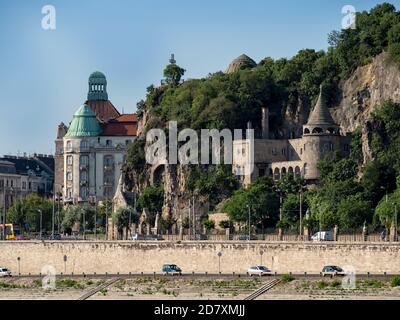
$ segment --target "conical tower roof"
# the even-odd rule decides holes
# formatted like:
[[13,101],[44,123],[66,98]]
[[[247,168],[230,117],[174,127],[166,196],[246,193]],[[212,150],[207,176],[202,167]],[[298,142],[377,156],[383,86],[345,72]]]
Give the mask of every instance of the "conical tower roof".
[[326,104],[325,98],[323,94],[322,86],[321,85],[319,96],[316,104],[314,108],[310,114],[308,120],[307,125],[335,125],[335,123]]
[[90,107],[86,105],[82,105],[77,111],[74,115],[71,123],[67,133],[65,136],[68,137],[80,137],[97,136],[101,134],[102,130],[94,112],[90,108]]

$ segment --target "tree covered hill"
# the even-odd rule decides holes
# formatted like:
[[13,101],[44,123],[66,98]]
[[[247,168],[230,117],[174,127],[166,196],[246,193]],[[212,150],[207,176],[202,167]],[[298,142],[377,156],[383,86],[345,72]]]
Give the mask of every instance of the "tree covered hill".
[[[332,32],[328,35],[329,47],[327,51],[316,51],[312,49],[303,49],[290,59],[277,59],[265,58],[256,65],[244,65],[232,73],[216,72],[205,78],[181,81],[185,70],[177,66],[168,65],[164,72],[166,79],[164,86],[148,86],[146,99],[137,104],[144,128],[142,137],[130,146],[125,167],[128,187],[136,185],[136,190],[142,192],[149,182],[137,183],[141,180],[148,180],[144,155],[145,144],[143,138],[146,131],[152,128],[165,128],[168,121],[176,120],[179,128],[191,128],[198,130],[205,128],[245,128],[248,121],[258,130],[262,106],[268,106],[272,115],[271,132],[277,139],[289,120],[300,126],[307,120],[308,112],[316,100],[321,84],[325,87],[329,106],[335,106],[341,98],[340,84],[351,76],[358,67],[370,64],[375,57],[385,51],[393,62],[400,65],[400,13],[393,5],[385,3],[372,8],[369,12],[357,13],[356,28]],[[305,208],[309,207],[311,211],[309,226],[316,226],[323,219],[322,224],[328,228],[336,224],[343,229],[360,228],[364,221],[375,228],[381,224],[388,226],[388,222],[393,216],[393,203],[399,199],[396,179],[400,174],[398,156],[398,124],[400,105],[389,101],[381,104],[372,115],[371,162],[367,164],[363,163],[360,129],[354,132],[353,151],[349,158],[340,160],[333,157],[320,162],[321,186],[305,193]],[[220,202],[225,200],[224,209],[232,211],[231,218],[238,221],[248,216],[242,199],[254,199],[256,207],[269,210],[259,210],[261,215],[255,222],[263,225],[267,218],[267,226],[278,221],[277,199],[273,183],[267,179],[259,181],[250,189],[237,191],[229,168],[211,168],[208,172],[200,168],[193,168],[185,175],[167,173],[171,177],[186,177],[186,183],[164,182],[164,207],[172,207],[178,204],[171,196],[179,197],[178,187],[189,192],[197,192],[212,204],[211,209]],[[298,228],[298,188],[293,188],[284,195],[283,211],[284,217],[279,226],[287,228]],[[296,183],[289,180],[283,182],[288,190]],[[381,202],[386,193],[391,200],[391,205]],[[302,111],[305,115],[300,117]]]
[[[152,115],[147,127],[159,126],[169,120],[177,120],[180,127],[189,127],[194,129],[207,128],[245,128],[247,121],[251,121],[257,129],[261,113],[260,107],[265,105],[270,107],[276,116],[272,130],[276,130],[282,124],[285,113],[294,113],[300,102],[310,108],[318,95],[320,84],[328,88],[330,105],[334,104],[339,97],[338,92],[339,82],[347,78],[357,67],[370,63],[374,57],[384,51],[388,51],[394,60],[400,62],[400,14],[393,5],[384,3],[366,12],[357,13],[356,28],[332,32],[328,36],[329,48],[327,52],[304,49],[290,59],[285,58],[274,60],[268,57],[259,62],[255,68],[244,66],[236,72],[228,74],[220,72],[214,73],[203,79],[188,80],[180,84],[173,81],[166,81],[167,84],[156,88],[152,86],[148,87],[146,100],[138,103],[139,113],[147,111]],[[171,64],[163,73],[167,75],[171,73]],[[185,70],[179,68],[179,78]]]

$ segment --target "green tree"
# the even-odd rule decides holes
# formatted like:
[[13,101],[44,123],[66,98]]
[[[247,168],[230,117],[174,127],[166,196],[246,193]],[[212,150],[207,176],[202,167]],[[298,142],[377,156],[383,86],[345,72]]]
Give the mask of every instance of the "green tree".
[[278,219],[279,215],[279,199],[273,188],[273,181],[269,176],[260,178],[245,189],[240,189],[234,193],[232,197],[228,199],[224,205],[223,209],[229,216],[231,220],[238,222],[247,222],[249,215],[249,207],[250,209],[250,218],[252,224],[259,224],[263,227],[268,225],[270,226],[274,226]]
[[17,202],[14,206],[10,208],[8,219],[8,221],[19,225],[22,230],[26,229],[26,231],[39,232],[40,230],[40,210],[42,214],[42,231],[46,230],[48,231],[52,229],[52,208],[53,206],[51,201],[45,198],[40,197],[35,194],[30,194],[25,198]]
[[71,205],[65,210],[65,214],[61,224],[62,229],[66,232],[70,232],[76,223],[79,223],[80,230],[78,231],[82,232],[84,228],[84,221],[85,223],[85,227],[86,231],[90,230],[94,228],[94,224],[95,208],[87,204],[83,204],[81,205]]
[[362,226],[364,222],[371,223],[373,215],[373,209],[370,202],[363,200],[357,195],[353,195],[344,198],[340,200],[337,211],[338,216],[341,229],[346,230],[353,230]]
[[212,220],[207,219],[202,222],[202,223],[206,230],[210,230],[215,228],[215,222]]
[[379,203],[375,210],[375,213],[379,219],[380,223],[385,226],[388,231],[393,223],[397,220],[395,216],[396,209],[396,205],[398,211],[400,207],[400,189],[397,190],[397,191],[389,195],[388,194],[387,200],[385,196],[382,199]]
[[164,197],[164,191],[162,185],[155,185],[153,186],[149,186],[143,190],[138,199],[137,206],[139,212],[146,208],[150,215],[149,217],[150,221],[154,221],[156,214],[162,212],[163,203]]
[[164,70],[164,76],[166,80],[166,83],[172,86],[177,86],[185,72],[185,69],[182,68],[175,64],[168,64]]
[[113,221],[117,227],[118,231],[120,231],[120,232],[125,228],[129,228],[129,222],[134,223],[138,223],[139,219],[139,215],[133,208],[127,207],[129,208],[121,208],[119,209],[112,215]]

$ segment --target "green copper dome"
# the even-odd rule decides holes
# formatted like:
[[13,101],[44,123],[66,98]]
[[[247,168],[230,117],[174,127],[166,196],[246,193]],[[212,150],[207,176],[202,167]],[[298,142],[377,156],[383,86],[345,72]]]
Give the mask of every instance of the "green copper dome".
[[96,101],[107,101],[108,99],[107,88],[107,81],[105,76],[102,72],[98,71],[94,71],[89,77],[88,83],[89,85],[88,96],[88,100]]
[[102,130],[94,112],[90,108],[90,107],[86,105],[82,105],[74,115],[74,116],[67,133],[65,136],[68,137],[80,137],[97,136],[101,134]]

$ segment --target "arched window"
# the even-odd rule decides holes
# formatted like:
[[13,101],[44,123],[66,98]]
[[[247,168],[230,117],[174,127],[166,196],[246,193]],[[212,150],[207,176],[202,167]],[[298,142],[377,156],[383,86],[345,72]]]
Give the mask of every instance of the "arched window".
[[274,180],[280,180],[280,172],[278,168],[275,168],[274,171]]
[[286,175],[287,171],[285,167],[281,169],[281,175],[283,175],[281,176]]
[[86,199],[88,195],[88,190],[86,186],[84,186],[80,188],[80,195],[82,199]]
[[289,167],[288,170],[288,174],[293,175],[294,171],[293,172],[293,167]]
[[67,152],[73,151],[72,150],[72,142],[71,141],[67,141],[66,146],[66,148]]
[[295,169],[295,177],[297,178],[301,176],[301,171],[299,166],[296,166]]
[[322,128],[316,127],[314,129],[313,127],[312,133],[314,134],[318,133],[322,133],[323,132]]
[[331,128],[327,128],[327,133],[331,134],[335,134],[335,129],[330,127]]
[[310,130],[307,128],[304,129],[304,134],[310,134]]
[[80,143],[81,151],[87,151],[89,148],[89,144],[87,140],[82,140]]

